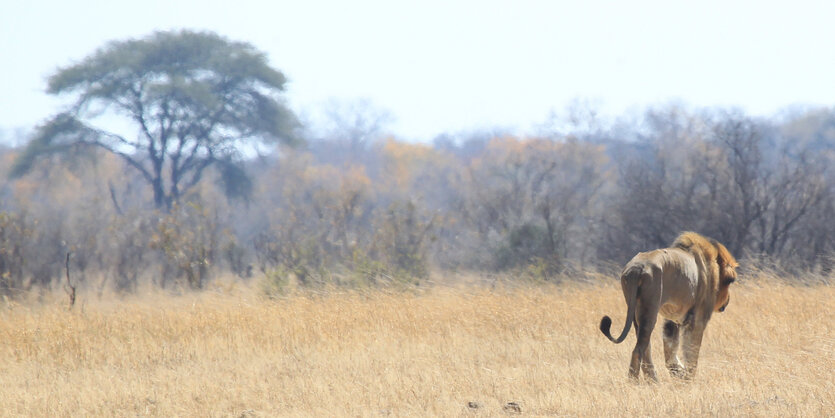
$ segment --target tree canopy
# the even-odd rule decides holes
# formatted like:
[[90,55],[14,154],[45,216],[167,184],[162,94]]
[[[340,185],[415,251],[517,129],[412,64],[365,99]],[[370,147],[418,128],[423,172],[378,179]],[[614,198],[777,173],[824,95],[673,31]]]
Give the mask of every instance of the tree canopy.
[[[10,175],[20,176],[28,172],[39,157],[83,146],[99,147],[120,156],[152,186],[155,206],[166,210],[191,188],[200,182],[207,167],[216,164],[228,196],[248,194],[249,181],[240,163],[240,147],[245,144],[296,143],[298,121],[280,98],[287,82],[283,74],[269,65],[266,56],[247,43],[230,41],[214,33],[183,31],[155,32],[146,38],[111,42],[76,64],[59,69],[48,80],[47,93],[54,95],[74,96],[69,108],[51,117],[38,128],[22,154],[16,160]],[[125,120],[135,129],[131,135],[109,127],[125,125],[117,119]]]

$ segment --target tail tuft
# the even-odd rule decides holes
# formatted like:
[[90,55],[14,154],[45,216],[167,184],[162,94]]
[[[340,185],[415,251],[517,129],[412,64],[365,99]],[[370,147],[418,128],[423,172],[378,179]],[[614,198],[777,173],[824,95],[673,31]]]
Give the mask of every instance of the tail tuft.
[[611,318],[607,316],[604,316],[601,320],[600,325],[600,329],[602,333],[611,339],[610,329],[612,322]]

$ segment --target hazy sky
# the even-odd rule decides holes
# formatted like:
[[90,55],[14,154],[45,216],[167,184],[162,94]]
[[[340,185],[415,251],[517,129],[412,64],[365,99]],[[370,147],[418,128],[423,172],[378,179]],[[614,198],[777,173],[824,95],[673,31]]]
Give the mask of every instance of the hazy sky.
[[694,106],[739,106],[753,114],[771,114],[787,104],[835,105],[835,1],[585,1],[396,1],[392,0],[190,1],[1,0],[0,19],[0,127],[8,129],[31,126],[59,110],[60,101],[43,93],[46,77],[60,67],[81,59],[108,41],[143,36],[155,31],[182,28],[211,30],[236,41],[247,41],[268,54],[271,63],[289,77],[287,100],[296,112],[314,115],[331,99],[342,101],[365,99],[394,116],[390,129],[405,139],[429,140],[437,134],[486,127],[505,127],[524,131],[545,121],[552,110],[559,112],[574,98],[590,99],[611,115],[671,100],[682,100]]

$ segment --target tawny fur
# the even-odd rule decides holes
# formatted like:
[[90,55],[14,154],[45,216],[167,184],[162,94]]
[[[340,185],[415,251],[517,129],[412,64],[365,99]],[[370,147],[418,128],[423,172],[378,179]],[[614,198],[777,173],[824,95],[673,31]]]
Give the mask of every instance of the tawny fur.
[[[695,375],[701,341],[706,325],[714,311],[723,311],[729,302],[728,286],[736,279],[735,269],[739,264],[722,244],[693,232],[681,233],[669,248],[640,253],[627,263],[621,275],[621,284],[627,304],[627,318],[621,335],[616,339],[610,335],[611,319],[607,316],[602,317],[600,330],[613,342],[621,343],[635,322],[637,342],[632,354],[629,376],[637,380],[641,371],[654,382],[657,378],[650,352],[650,337],[659,314],[667,319],[664,326],[664,349],[666,365],[674,377],[690,378]],[[679,360],[678,353],[680,344],[685,365]]]

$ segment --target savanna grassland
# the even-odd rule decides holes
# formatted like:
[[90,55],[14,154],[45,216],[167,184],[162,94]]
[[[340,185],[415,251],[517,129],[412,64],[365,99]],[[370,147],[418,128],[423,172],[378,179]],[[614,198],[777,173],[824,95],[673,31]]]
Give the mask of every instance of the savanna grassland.
[[[3,416],[492,416],[519,413],[507,404],[513,401],[522,415],[594,416],[679,416],[683,415],[832,416],[835,412],[835,286],[792,286],[771,280],[746,280],[736,286],[727,312],[715,315],[707,330],[696,380],[686,383],[673,380],[663,369],[660,384],[631,384],[626,377],[633,336],[620,345],[611,344],[596,328],[602,315],[610,314],[619,330],[625,315],[625,305],[614,278],[587,283],[512,286],[460,285],[393,291],[388,290],[305,292],[271,300],[240,284],[218,286],[212,291],[174,295],[151,291],[142,296],[97,300],[82,294],[71,312],[62,298],[31,305],[6,301],[0,310],[0,410]],[[659,328],[652,339],[655,366],[664,368]]]

